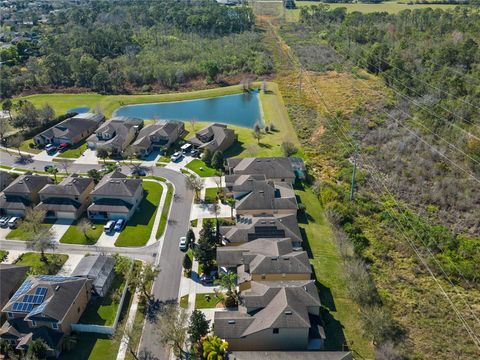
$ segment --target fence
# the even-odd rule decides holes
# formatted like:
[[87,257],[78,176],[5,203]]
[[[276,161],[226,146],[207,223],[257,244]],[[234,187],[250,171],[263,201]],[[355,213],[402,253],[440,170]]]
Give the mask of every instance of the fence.
[[[123,307],[125,298],[128,290],[128,286],[129,280],[127,279],[119,304],[115,318],[114,322],[111,326],[107,326],[91,324],[71,324],[72,331],[79,332],[83,332],[103,334],[112,335],[114,334],[119,321],[120,317]],[[134,262],[133,260],[128,273],[130,274],[133,270]]]

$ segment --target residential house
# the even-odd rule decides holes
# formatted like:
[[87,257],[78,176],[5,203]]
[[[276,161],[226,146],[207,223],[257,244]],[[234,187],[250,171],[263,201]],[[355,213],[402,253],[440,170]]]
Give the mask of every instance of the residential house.
[[48,356],[56,356],[60,354],[64,337],[71,333],[71,324],[76,323],[86,308],[91,296],[92,280],[83,278],[41,275],[28,277],[3,308],[2,313],[7,315],[7,320],[0,329],[0,338],[7,340],[18,350],[27,351],[30,343],[38,338],[42,338],[48,346]]
[[137,134],[143,126],[143,120],[141,119],[124,117],[116,117],[107,121],[94,132],[87,140],[87,144],[90,149],[94,150],[102,147],[114,154],[121,154],[125,149],[134,139]]
[[115,276],[114,268],[115,264],[115,259],[111,256],[95,254],[96,255],[89,255],[82,258],[70,276],[86,278],[92,280],[92,288],[96,294],[102,297],[106,296]]
[[23,266],[11,264],[0,264],[0,308],[3,308],[8,301],[23,282],[26,276],[27,271],[29,270],[29,266]]
[[235,209],[237,215],[254,215],[277,214],[289,214],[296,215],[298,206],[294,190],[291,184],[286,182],[266,181],[264,175],[237,175],[225,177],[227,194],[232,194],[235,200]]
[[53,179],[44,175],[34,175],[30,173],[28,173],[19,176],[0,193],[0,209],[3,215],[24,217],[26,209],[39,203],[39,191],[45,186],[49,184],[53,184]]
[[214,312],[214,334],[229,342],[229,350],[290,350],[318,350],[322,348],[325,335],[319,314],[321,305],[317,289],[314,280],[298,280],[294,281],[276,281],[252,282],[250,289],[241,293],[241,301],[237,311]]
[[88,217],[91,219],[105,220],[130,219],[135,212],[143,198],[143,193],[142,180],[129,178],[124,174],[117,170],[103,177],[91,193],[92,203],[88,208]]
[[104,116],[100,114],[88,113],[82,113],[70,118],[68,118],[40,133],[34,137],[34,140],[37,145],[45,145],[50,143],[56,145],[64,143],[72,145],[76,145],[93,133],[104,119]]
[[237,137],[233,129],[229,129],[225,124],[214,123],[204,128],[199,131],[192,137],[186,141],[191,144],[198,149],[203,150],[207,148],[212,152],[219,150],[223,152],[233,145]]
[[157,150],[165,151],[185,133],[185,127],[183,122],[175,121],[159,121],[154,124],[148,125],[140,131],[135,141],[132,145],[137,155],[141,157],[148,156],[152,151]]
[[12,183],[15,178],[11,173],[3,171],[0,171],[0,191],[3,191],[8,185]]
[[79,177],[75,173],[63,179],[59,184],[52,184],[46,185],[43,189],[39,191],[40,203],[35,207],[38,209],[46,210],[46,218],[61,219],[71,219],[75,220],[79,218],[91,203],[90,194],[94,186],[94,179],[86,177]]
[[230,271],[236,271],[238,284],[241,291],[249,288],[252,281],[309,280],[311,277],[312,271],[306,251],[294,251],[291,239],[287,238],[280,239],[268,238],[263,238],[233,247],[217,247],[217,263],[219,267],[225,268]]
[[264,175],[267,180],[279,182],[286,182],[292,184],[295,182],[295,173],[292,166],[292,162],[291,158],[283,157],[267,157],[265,158],[231,158],[227,159],[227,165],[226,170],[229,175]]
[[219,230],[222,237],[223,244],[227,246],[235,246],[261,238],[290,238],[294,249],[301,249],[302,237],[298,225],[296,215],[288,214],[276,214],[278,215],[252,216],[247,215],[238,217],[235,226],[221,226]]

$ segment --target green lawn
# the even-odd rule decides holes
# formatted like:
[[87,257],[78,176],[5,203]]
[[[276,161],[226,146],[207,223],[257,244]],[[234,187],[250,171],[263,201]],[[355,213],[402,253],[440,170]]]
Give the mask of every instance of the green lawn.
[[215,188],[206,188],[205,191],[205,200],[204,198],[205,203],[212,204],[217,200],[217,198],[218,188],[214,187]]
[[[218,218],[219,225],[222,226],[226,226],[235,225],[235,220],[230,218]],[[215,223],[215,218],[203,218],[202,223],[204,226],[207,221],[213,221],[211,222]]]
[[[23,224],[21,224],[15,229],[14,229],[7,234],[6,239],[9,240],[13,239],[16,240],[20,240],[27,241],[32,239],[33,235],[30,231],[27,230]],[[42,228],[48,229],[52,227],[53,223],[54,222],[46,222],[42,224]]]
[[199,293],[196,294],[195,303],[195,309],[215,308],[220,301],[223,300],[223,297],[219,297],[217,298],[215,293],[213,291],[212,293],[198,294]]
[[217,170],[210,167],[205,164],[202,160],[198,159],[194,159],[189,163],[185,166],[189,169],[193,171],[201,177],[211,177],[216,175],[217,171]]
[[93,223],[91,229],[87,231],[87,238],[84,233],[80,231],[76,222],[70,226],[67,231],[60,240],[61,243],[77,244],[86,245],[90,245],[95,244],[102,233],[104,228],[104,224],[98,223]]
[[1,250],[0,248],[0,262],[3,262],[7,257],[9,253],[9,252],[5,250]]
[[307,216],[299,218],[301,231],[305,238],[304,247],[313,257],[311,261],[317,281],[321,301],[324,308],[322,315],[326,324],[325,328],[326,334],[325,350],[336,351],[340,350],[346,338],[351,348],[355,350],[364,358],[374,358],[372,345],[370,341],[362,336],[363,332],[360,321],[358,305],[348,297],[342,259],[333,236],[332,230],[328,222],[325,218],[319,201],[309,188],[295,190],[301,201],[306,207]]
[[45,254],[47,261],[46,263],[42,262],[40,258],[41,257],[40,253],[28,252],[21,255],[15,262],[15,264],[20,265],[26,265],[31,267],[29,271],[30,274],[42,274],[55,275],[60,269],[67,260],[69,255],[59,254]]
[[145,245],[150,237],[155,217],[162,192],[162,186],[156,182],[143,181],[144,197],[132,218],[128,221],[126,226],[116,241],[114,246],[125,246],[129,247],[134,246],[141,246]]
[[125,284],[125,279],[121,275],[116,274],[108,293],[105,297],[96,299],[91,301],[79,320],[79,323],[88,324],[92,324],[109,326],[113,324],[118,308],[119,304],[112,300],[112,295],[119,289],[119,291],[123,291]]
[[57,156],[59,158],[79,158],[87,148],[87,144],[86,142],[82,142],[77,145],[68,149]]
[[172,184],[168,183],[167,186],[167,192],[164,204],[163,206],[160,220],[156,235],[157,239],[161,237],[163,234],[165,230],[168,219],[168,218],[170,207],[172,200],[174,191],[173,186]]
[[189,295],[188,294],[183,296],[180,299],[180,304],[179,302],[180,307],[185,308],[185,310],[188,306],[188,299]]
[[190,221],[190,226],[192,227],[196,227],[198,223],[198,219],[194,219]]
[[23,151],[32,153],[37,154],[41,152],[43,150],[35,147],[30,147],[30,144],[34,144],[34,143],[33,139],[28,139],[24,141],[23,142],[20,147],[20,150]]

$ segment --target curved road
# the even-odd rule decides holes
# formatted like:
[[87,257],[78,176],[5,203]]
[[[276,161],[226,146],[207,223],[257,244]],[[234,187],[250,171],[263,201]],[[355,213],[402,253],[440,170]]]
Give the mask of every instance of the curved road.
[[[134,258],[152,262],[156,259],[155,263],[159,266],[160,272],[153,284],[152,293],[155,299],[162,301],[177,299],[182,273],[182,264],[184,253],[179,250],[178,246],[179,238],[185,235],[190,225],[190,214],[194,193],[187,188],[185,182],[185,177],[182,173],[168,169],[154,167],[153,175],[165,178],[173,184],[177,196],[173,199],[170,211],[169,218],[163,240],[148,246],[136,248],[115,248],[115,252]],[[167,349],[161,345],[151,323],[146,322],[143,332],[140,347],[141,352],[150,354],[152,358],[165,359],[169,358]],[[43,170],[44,166],[54,164],[54,162],[36,160],[28,163],[18,163],[19,156],[13,152],[9,154],[3,151],[0,154],[1,164],[23,169],[38,170]],[[101,252],[111,252],[112,248],[89,246],[85,250],[85,246],[58,244],[58,250],[70,253]],[[25,242],[20,241],[0,240],[0,246],[8,250],[23,250],[26,246]],[[72,164],[69,168],[69,172],[75,172],[84,173],[93,168],[99,169],[103,165]],[[127,165],[121,169],[126,172],[130,171]]]

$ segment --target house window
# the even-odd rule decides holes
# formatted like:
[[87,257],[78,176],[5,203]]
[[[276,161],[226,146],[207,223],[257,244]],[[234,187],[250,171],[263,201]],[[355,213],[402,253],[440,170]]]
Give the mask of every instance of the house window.
[[12,319],[14,317],[13,313],[9,312],[8,311],[7,316],[8,318]]
[[52,323],[52,328],[54,329],[58,329],[58,323]]
[[80,313],[80,307],[77,308],[77,313]]
[[273,334],[279,334],[279,328],[273,328]]

